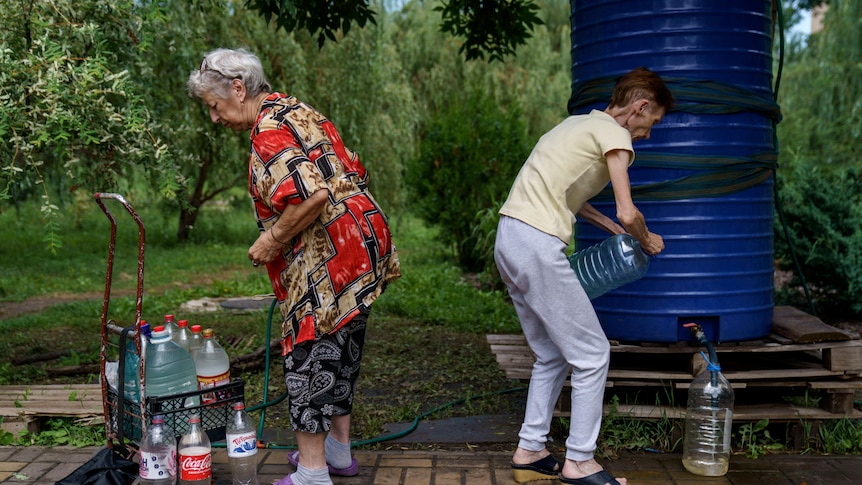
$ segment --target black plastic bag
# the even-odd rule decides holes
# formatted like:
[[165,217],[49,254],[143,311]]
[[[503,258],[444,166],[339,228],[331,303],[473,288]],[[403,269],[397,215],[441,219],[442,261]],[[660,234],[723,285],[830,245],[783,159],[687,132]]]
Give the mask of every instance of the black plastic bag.
[[105,447],[101,449],[87,462],[62,480],[55,482],[55,485],[129,485],[138,477],[139,465],[123,456],[115,445],[115,449]]

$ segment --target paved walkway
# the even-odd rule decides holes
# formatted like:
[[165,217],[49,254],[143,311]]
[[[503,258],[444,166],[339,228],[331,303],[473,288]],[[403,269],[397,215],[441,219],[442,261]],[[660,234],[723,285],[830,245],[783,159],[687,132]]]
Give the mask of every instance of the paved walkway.
[[[768,456],[755,460],[733,456],[728,476],[718,478],[699,477],[686,472],[681,464],[679,454],[630,453],[603,465],[614,474],[627,477],[631,485],[687,484],[774,485],[862,484],[862,456],[805,456],[785,454]],[[510,454],[502,452],[376,451],[359,450],[355,454],[361,466],[361,473],[355,477],[334,479],[336,485],[514,485],[509,466]],[[99,448],[45,447],[0,447],[0,485],[22,484],[51,485],[69,474],[90,458]],[[286,450],[265,449],[260,451],[259,476],[261,485],[271,484],[293,470],[286,460]],[[215,485],[230,485],[230,476],[225,449],[214,448],[214,468]],[[552,481],[533,482],[537,485],[559,483]]]

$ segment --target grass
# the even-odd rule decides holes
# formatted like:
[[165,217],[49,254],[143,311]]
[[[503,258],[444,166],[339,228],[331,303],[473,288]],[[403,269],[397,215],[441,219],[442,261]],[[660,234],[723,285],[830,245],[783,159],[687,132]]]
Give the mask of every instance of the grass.
[[[405,216],[391,221],[404,276],[390,286],[372,310],[353,420],[356,438],[367,440],[381,436],[387,423],[413,420],[416,416],[442,406],[433,418],[479,414],[521,412],[518,392],[501,398],[471,399],[457,406],[444,407],[447,403],[508,390],[521,385],[504,378],[485,342],[485,332],[518,331],[518,321],[504,294],[483,292],[472,286],[452,263],[451,251],[436,241],[435,232],[414,218]],[[5,338],[0,340],[0,351],[10,359],[0,365],[0,384],[97,382],[98,374],[58,377],[51,370],[61,365],[97,363],[100,351],[99,323],[104,291],[109,226],[103,214],[92,200],[89,212],[83,209],[63,227],[64,249],[53,255],[42,247],[38,227],[24,222],[39,217],[35,208],[27,206],[0,214],[0,225],[16,229],[4,232],[0,265],[11,270],[0,273],[0,302],[25,302],[37,298],[58,303],[30,313],[3,320]],[[205,242],[183,245],[174,244],[167,236],[174,233],[170,220],[156,210],[138,209],[147,231],[143,309],[143,319],[158,321],[167,312],[214,329],[223,342],[252,334],[253,340],[244,344],[252,349],[264,344],[267,311],[192,314],[183,312],[180,305],[193,299],[249,296],[272,292],[264,272],[250,267],[245,256],[248,220],[251,216],[247,209],[228,205],[226,210],[205,212],[200,226],[214,225],[208,219],[219,219],[219,229]],[[108,316],[124,327],[134,322],[138,227],[119,210],[114,210],[119,226],[114,278]],[[280,358],[273,357],[267,384],[262,370],[235,373],[246,381],[246,399],[250,406],[261,402],[265,385],[271,401],[285,392]],[[23,366],[10,364],[15,358],[55,351],[70,351],[63,361],[55,360]],[[266,408],[266,427],[288,429],[285,402]],[[109,348],[108,359],[117,359],[116,350]],[[25,436],[19,443],[33,442],[37,437]],[[16,257],[28,248],[33,257]],[[273,336],[279,333],[278,324],[273,324]],[[237,351],[229,347],[232,357]]]
[[[435,410],[427,419],[488,414],[522,414],[525,392],[508,392],[522,387],[522,383],[505,379],[485,341],[486,333],[518,333],[518,320],[504,293],[480,290],[455,265],[451,249],[437,242],[435,229],[410,216],[391,219],[404,276],[390,286],[374,306],[369,322],[364,358],[353,413],[355,439],[373,441],[385,433],[387,423],[406,422]],[[0,213],[0,225],[4,228],[0,250],[0,306],[39,301],[57,303],[28,313],[1,320],[4,332],[0,344],[0,384],[77,383],[97,382],[98,374],[59,377],[52,371],[61,365],[97,364],[100,352],[100,318],[105,280],[108,226],[104,216],[92,200],[63,222],[64,248],[56,254],[45,251],[38,226],[38,210],[28,206]],[[171,240],[176,225],[157,208],[145,203],[140,211],[147,230],[143,317],[158,322],[166,312],[213,329],[225,344],[243,337],[244,349],[226,347],[232,357],[265,344],[267,310],[194,314],[181,310],[184,302],[206,297],[221,298],[268,294],[271,290],[264,272],[249,265],[244,254],[255,230],[247,206],[229,203],[203,213],[192,243],[180,246]],[[620,449],[680,450],[681,421],[668,419],[641,421],[611,413],[603,422],[598,452],[610,458]],[[135,313],[137,228],[117,215],[121,228],[108,316],[124,326],[131,324]],[[810,425],[807,440],[809,452],[862,453],[862,423],[856,419]],[[39,435],[13,436],[0,432],[0,444],[90,444],[103,438],[104,428],[81,427],[72,421],[58,419]],[[285,393],[280,360],[275,356],[270,364],[268,382],[262,369],[234,372],[245,381],[246,403],[251,406],[262,402],[265,388],[270,402]],[[776,425],[755,424],[738,430],[733,441],[742,454],[754,456],[780,449]],[[266,428],[289,430],[285,402],[266,408]],[[14,358],[61,350],[70,353],[61,359],[28,365],[13,365]],[[565,441],[567,420],[557,420],[551,432],[556,444]],[[651,396],[622,397],[650,403]],[[373,442],[366,447],[386,447],[386,442]],[[660,400],[674,402],[674,395],[664,395]],[[109,359],[117,359],[115,350],[109,349]],[[611,393],[611,403],[621,398]]]

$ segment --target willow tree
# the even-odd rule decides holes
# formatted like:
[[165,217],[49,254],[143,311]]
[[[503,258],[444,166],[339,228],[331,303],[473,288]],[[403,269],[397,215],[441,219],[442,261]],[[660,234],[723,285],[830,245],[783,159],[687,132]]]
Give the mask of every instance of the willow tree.
[[54,251],[62,245],[55,228],[61,198],[78,187],[91,191],[122,187],[125,183],[125,176],[133,166],[145,167],[163,193],[175,190],[173,161],[164,140],[154,132],[154,121],[144,99],[136,92],[129,68],[136,58],[147,54],[153,36],[141,28],[150,13],[133,1],[83,0],[8,0],[0,5],[0,86],[0,202],[36,197],[41,198],[48,247]]
[[778,98],[784,117],[778,128],[781,167],[778,171],[781,207],[785,216],[776,238],[776,254],[783,269],[797,270],[790,262],[793,256],[783,237],[786,230],[795,246],[801,270],[797,282],[802,283],[804,275],[815,298],[825,302],[821,309],[843,314],[862,314],[862,186],[862,166],[855,152],[862,132],[862,67],[862,32],[858,27],[862,17],[862,3],[854,0],[831,0],[825,16],[823,30],[809,37],[806,48],[786,64]]

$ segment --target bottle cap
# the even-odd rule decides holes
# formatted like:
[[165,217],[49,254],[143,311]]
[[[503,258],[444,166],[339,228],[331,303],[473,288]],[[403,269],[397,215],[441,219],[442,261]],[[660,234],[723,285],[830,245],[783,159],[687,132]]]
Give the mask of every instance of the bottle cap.
[[202,328],[202,326],[197,324],[191,326],[191,330],[194,334],[195,333],[201,332]]
[[162,424],[164,423],[164,419],[163,415],[159,414],[152,416],[152,423],[155,424]]
[[167,322],[171,322],[175,320],[174,315],[170,314],[166,314],[164,317],[164,321]]
[[150,338],[153,343],[160,343],[164,340],[170,340],[171,335],[165,328],[165,327],[160,325],[156,327],[152,333]]
[[202,334],[204,338],[209,338],[213,337],[214,333],[214,332],[212,328],[208,328],[203,330]]
[[178,327],[183,328],[188,326],[188,321],[186,320],[179,320],[177,323]]
[[244,409],[244,403],[241,401],[234,403],[233,408],[235,410],[240,410]]

